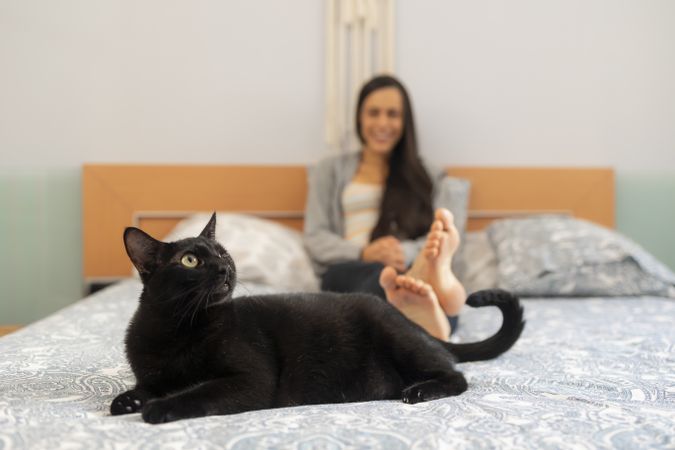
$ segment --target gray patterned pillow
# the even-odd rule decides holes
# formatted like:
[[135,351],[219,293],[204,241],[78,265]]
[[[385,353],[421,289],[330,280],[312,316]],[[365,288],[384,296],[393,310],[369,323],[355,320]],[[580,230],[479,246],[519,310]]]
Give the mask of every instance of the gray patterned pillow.
[[[216,238],[229,252],[236,264],[238,280],[244,284],[248,282],[260,283],[291,291],[317,291],[319,285],[312,269],[310,260],[304,249],[300,232],[271,221],[248,215],[231,213],[217,212]],[[174,229],[162,240],[172,241],[187,237],[197,236],[208,222],[212,213],[196,213],[178,223]]]
[[495,288],[497,285],[497,259],[496,254],[489,240],[486,232],[482,231],[475,231],[466,233],[458,252],[453,261],[453,267],[455,274],[466,289],[467,293],[471,293],[479,290]]
[[470,194],[471,184],[469,180],[461,178],[449,176],[444,176],[437,187],[438,191],[435,197],[435,207],[444,207],[448,209],[453,213],[454,219],[454,223],[458,230],[462,239],[464,238],[468,217],[468,205]]
[[675,297],[675,275],[652,255],[620,233],[587,221],[564,216],[545,215],[518,219],[508,219],[496,221],[488,227],[487,232],[498,258],[498,287],[525,296],[621,296],[650,295]]

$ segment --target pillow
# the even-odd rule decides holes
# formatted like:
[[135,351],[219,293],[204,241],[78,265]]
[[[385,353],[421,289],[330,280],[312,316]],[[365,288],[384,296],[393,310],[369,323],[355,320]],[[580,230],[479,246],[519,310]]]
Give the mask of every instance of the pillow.
[[[310,260],[304,249],[300,232],[271,221],[248,215],[218,212],[216,223],[216,238],[231,255],[236,265],[238,281],[260,283],[292,291],[317,291],[320,285],[314,274]],[[199,235],[210,219],[211,213],[196,213],[178,223],[175,227],[163,240],[168,242]]]
[[497,286],[523,296],[623,296],[650,295],[675,297],[675,275],[654,257],[628,238],[614,231],[587,221],[569,217],[544,215],[518,219],[506,219],[493,222],[487,229],[488,237],[496,252],[498,261],[498,275]]
[[460,239],[464,238],[465,231],[468,218],[468,205],[471,185],[469,180],[450,176],[444,176],[439,183],[435,194],[434,207],[444,207],[448,209],[453,213],[454,223],[460,234]]
[[458,251],[457,256],[453,259],[454,272],[468,294],[479,290],[495,288],[497,285],[497,258],[491,244],[485,231],[467,232]]
[[[468,205],[471,185],[470,180],[444,175],[437,183],[434,195],[434,208],[442,207],[446,208],[452,212],[455,224],[460,236],[460,252],[464,244],[466,227],[468,218]],[[458,263],[458,258],[454,258],[452,264],[452,269],[455,274],[460,274],[465,267]],[[419,251],[420,247],[416,247],[415,252]]]

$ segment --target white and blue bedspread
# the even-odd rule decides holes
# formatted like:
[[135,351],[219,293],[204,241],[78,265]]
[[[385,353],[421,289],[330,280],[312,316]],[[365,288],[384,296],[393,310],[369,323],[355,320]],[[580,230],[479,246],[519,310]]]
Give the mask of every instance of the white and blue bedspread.
[[[467,392],[457,397],[414,405],[394,401],[297,407],[181,421],[162,425],[145,425],[138,414],[112,418],[108,405],[117,394],[134,386],[134,379],[123,355],[123,333],[135,306],[140,284],[130,280],[96,294],[46,319],[0,339],[0,449],[33,448],[105,449],[110,448],[250,449],[261,448],[306,449],[379,448],[383,449],[484,448],[675,448],[675,300],[648,298],[537,299],[525,300],[527,326],[517,346],[496,360],[460,365],[471,385]],[[467,342],[490,335],[499,325],[499,312],[493,309],[467,310],[462,319],[458,337]]]

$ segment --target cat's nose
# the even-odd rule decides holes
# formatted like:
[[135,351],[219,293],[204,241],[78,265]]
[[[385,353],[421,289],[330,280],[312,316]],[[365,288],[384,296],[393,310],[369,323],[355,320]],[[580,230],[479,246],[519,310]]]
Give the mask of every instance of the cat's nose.
[[227,266],[224,265],[220,265],[218,269],[218,273],[221,275],[225,275],[226,276],[228,274],[228,270]]

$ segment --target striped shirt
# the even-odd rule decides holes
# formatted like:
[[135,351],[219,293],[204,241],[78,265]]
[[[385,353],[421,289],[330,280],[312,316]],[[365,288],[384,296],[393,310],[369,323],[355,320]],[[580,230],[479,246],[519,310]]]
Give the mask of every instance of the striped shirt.
[[369,184],[351,181],[345,188],[342,194],[342,204],[344,216],[345,230],[344,238],[361,246],[369,244],[371,232],[377,223],[380,212],[380,205],[383,192],[384,186],[379,184]]

